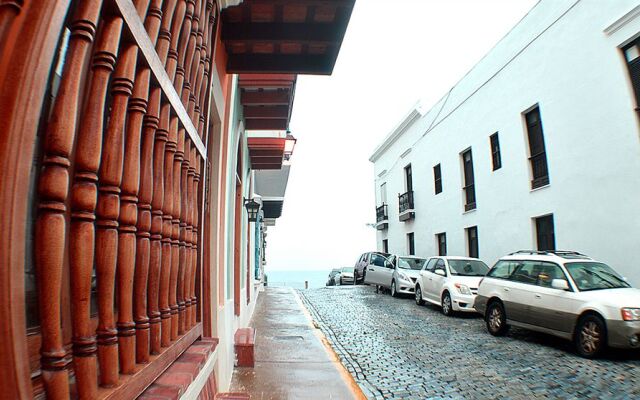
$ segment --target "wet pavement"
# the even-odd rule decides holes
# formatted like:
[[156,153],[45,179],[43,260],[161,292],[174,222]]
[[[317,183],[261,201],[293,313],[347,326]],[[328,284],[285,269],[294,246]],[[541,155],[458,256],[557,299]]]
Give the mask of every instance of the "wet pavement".
[[371,286],[347,286],[305,290],[299,292],[316,325],[322,330],[347,369],[369,399],[640,399],[640,353],[610,349],[601,360],[587,360],[575,355],[571,343],[561,339],[512,327],[507,336],[496,338],[488,334],[483,319],[478,315],[444,316],[436,306],[417,306],[412,298],[396,299],[386,294],[376,294]]
[[255,366],[251,368],[235,368],[230,392],[248,393],[254,400],[321,399],[363,399],[362,394],[350,375],[344,369],[330,348],[322,342],[322,334],[315,328],[292,288],[269,288],[260,293],[250,326],[256,329],[255,353]]

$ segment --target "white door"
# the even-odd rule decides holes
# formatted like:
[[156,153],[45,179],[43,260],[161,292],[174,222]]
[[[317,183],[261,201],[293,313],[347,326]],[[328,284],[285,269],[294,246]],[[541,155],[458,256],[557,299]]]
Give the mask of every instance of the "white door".
[[[428,298],[435,302],[440,302],[440,292],[446,278],[447,273],[445,263],[443,259],[438,259],[435,265],[433,273],[430,273],[430,278],[427,289],[427,294]],[[436,271],[442,271],[445,276],[439,275]]]
[[420,272],[418,280],[422,293],[422,299],[428,299],[427,290],[429,283],[432,278],[435,267],[436,261],[437,263],[437,258],[432,258],[428,260],[425,266]]

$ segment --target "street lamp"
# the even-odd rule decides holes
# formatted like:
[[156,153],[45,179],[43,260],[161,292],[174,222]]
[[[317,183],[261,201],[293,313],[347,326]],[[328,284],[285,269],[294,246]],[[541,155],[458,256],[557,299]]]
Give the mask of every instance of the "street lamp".
[[256,222],[260,207],[260,203],[256,202],[253,198],[249,199],[244,199],[244,205],[246,209],[247,209],[249,222]]
[[293,152],[297,139],[288,131],[287,130],[287,135],[285,139],[284,160],[289,160]]

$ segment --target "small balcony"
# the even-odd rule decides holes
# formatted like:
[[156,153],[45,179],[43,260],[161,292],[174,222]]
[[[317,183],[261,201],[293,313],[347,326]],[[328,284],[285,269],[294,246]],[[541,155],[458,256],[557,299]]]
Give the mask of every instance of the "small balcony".
[[415,218],[414,202],[413,191],[409,191],[399,195],[399,221],[407,221]]
[[387,229],[388,225],[388,218],[387,205],[383,203],[382,205],[376,208],[376,229],[378,230],[382,230]]

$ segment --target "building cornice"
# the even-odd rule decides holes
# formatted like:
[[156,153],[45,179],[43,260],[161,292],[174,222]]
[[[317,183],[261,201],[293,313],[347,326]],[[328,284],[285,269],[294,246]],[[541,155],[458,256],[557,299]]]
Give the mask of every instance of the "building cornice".
[[369,159],[370,162],[375,162],[392,144],[396,142],[409,127],[420,117],[424,115],[424,111],[420,102],[417,102],[403,119],[390,133],[385,139],[382,144],[379,145]]
[[640,4],[632,9],[624,15],[609,25],[604,29],[604,34],[611,35],[619,30],[640,15]]

